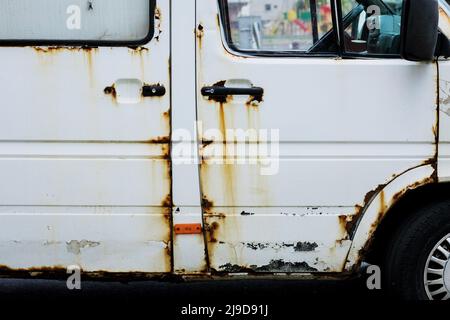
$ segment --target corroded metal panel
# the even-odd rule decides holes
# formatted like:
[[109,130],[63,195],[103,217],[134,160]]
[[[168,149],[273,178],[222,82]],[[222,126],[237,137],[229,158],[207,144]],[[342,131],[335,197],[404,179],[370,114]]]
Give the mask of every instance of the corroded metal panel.
[[[48,270],[63,269],[69,265],[79,265],[85,272],[130,272],[163,273],[172,271],[172,180],[170,152],[171,118],[170,94],[170,40],[169,1],[161,1],[153,14],[155,30],[151,41],[140,47],[113,46],[87,47],[55,46],[5,46],[0,48],[0,88],[3,100],[0,110],[0,177],[10,183],[0,186],[0,264],[5,272],[20,270]],[[82,10],[99,11],[106,2],[93,1],[93,9],[83,6]],[[103,13],[106,19],[113,8],[116,14],[118,2]],[[157,88],[161,94],[152,95],[151,88]],[[144,1],[142,10],[148,12],[148,2]],[[128,39],[135,40],[130,34],[120,34]],[[121,30],[119,22],[115,27]]]

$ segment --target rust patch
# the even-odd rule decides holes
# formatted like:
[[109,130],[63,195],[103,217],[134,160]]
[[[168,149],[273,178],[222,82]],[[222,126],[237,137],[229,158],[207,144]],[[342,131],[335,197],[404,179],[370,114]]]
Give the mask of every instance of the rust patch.
[[391,205],[398,201],[401,197],[409,191],[413,190],[419,187],[427,184],[436,183],[437,181],[434,176],[433,176],[426,178],[422,179],[396,193],[392,198]]
[[[82,275],[84,279],[106,281],[110,280],[115,281],[122,281],[127,282],[131,280],[151,280],[165,282],[179,282],[184,281],[183,277],[172,274],[162,273],[129,272],[115,272],[103,271],[87,272],[82,270]],[[46,266],[27,268],[20,268],[16,269],[8,267],[9,266],[0,265],[0,277],[6,278],[11,277],[25,279],[31,278],[52,279],[67,279],[67,268],[60,265],[50,267]]]
[[131,52],[134,53],[139,54],[146,53],[150,50],[146,47],[142,46],[130,46],[128,47]]
[[172,199],[172,195],[170,194],[168,194],[163,200],[161,204],[162,207],[168,208],[172,208],[173,204]]
[[98,51],[98,47],[86,47],[82,46],[80,47],[60,46],[34,46],[32,47],[31,47],[34,51],[40,54],[54,54],[67,51],[70,52],[81,52],[79,51],[91,53]]
[[154,144],[168,144],[172,141],[170,141],[170,137],[166,136],[161,136],[154,138],[147,141],[147,143]]
[[224,265],[219,266],[220,270],[227,273],[240,273],[245,272],[249,273],[256,272],[277,272],[296,273],[315,272],[319,271],[317,269],[310,266],[305,262],[286,262],[281,259],[279,260],[271,260],[269,264],[261,266],[252,265],[246,266],[233,265],[229,263]]
[[403,197],[406,193],[425,185],[438,182],[436,178],[435,179],[434,174],[430,177],[428,177],[418,181],[406,187],[400,191],[395,194],[392,198],[388,204],[386,201],[384,191],[381,191],[380,196],[379,211],[376,219],[371,225],[369,231],[370,236],[363,248],[359,250],[358,255],[358,260],[354,266],[355,271],[359,264],[369,251],[371,247],[374,240],[374,235],[376,230],[382,221],[389,209],[390,208]]
[[[206,98],[210,101],[213,101],[221,104],[230,102],[232,98],[232,96],[229,96],[225,95],[223,96],[209,96],[204,98]],[[226,80],[222,80],[213,84],[213,86],[220,87],[225,87]]]
[[213,223],[206,225],[205,231],[206,230],[207,230],[208,238],[208,242],[213,243],[219,242],[218,241],[216,235],[218,228],[219,230],[219,225],[217,222],[213,222]]
[[104,89],[104,93],[107,95],[111,95],[115,101],[117,98],[117,94],[114,83],[112,86],[109,86]]
[[339,224],[347,234],[349,236],[353,234],[356,228],[357,224],[362,216],[365,209],[369,206],[372,201],[386,186],[386,184],[380,184],[374,189],[370,191],[366,194],[364,198],[363,205],[355,205],[355,213],[352,215],[339,215]]
[[246,102],[246,106],[249,107],[258,107],[263,100],[263,94],[255,96],[250,96],[248,100]]
[[202,206],[203,210],[207,212],[208,211],[214,207],[214,205],[212,201],[208,200],[206,196],[203,196],[202,201]]

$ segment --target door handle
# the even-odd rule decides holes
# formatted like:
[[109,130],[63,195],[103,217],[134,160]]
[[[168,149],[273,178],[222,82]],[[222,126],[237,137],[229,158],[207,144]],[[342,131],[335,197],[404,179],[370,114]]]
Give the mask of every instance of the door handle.
[[259,96],[263,96],[264,92],[264,89],[260,87],[255,87],[243,88],[235,87],[213,86],[202,87],[201,92],[203,96],[212,97],[222,96],[235,95],[240,95]]
[[166,91],[165,87],[161,85],[144,85],[142,88],[142,96],[145,97],[160,97],[165,95]]

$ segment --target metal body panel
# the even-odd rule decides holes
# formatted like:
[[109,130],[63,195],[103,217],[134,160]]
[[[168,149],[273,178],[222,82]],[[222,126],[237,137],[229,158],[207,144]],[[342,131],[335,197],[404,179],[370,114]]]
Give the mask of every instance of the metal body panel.
[[0,248],[1,266],[14,270],[57,268],[64,270],[69,266],[76,265],[81,267],[84,272],[151,272],[161,273],[170,271],[171,267],[170,250],[170,236],[167,225],[170,218],[170,210],[165,210],[155,207],[57,207],[1,206],[0,211],[0,219],[2,223],[2,231],[0,239]]
[[[0,188],[0,266],[6,270],[47,270],[64,269],[69,265],[78,265],[86,272],[130,272],[163,273],[172,271],[171,233],[172,189],[170,150],[170,38],[169,1],[162,1],[155,12],[155,35],[149,43],[139,48],[115,47],[84,48],[67,46],[57,47],[0,47],[0,88],[3,100],[0,110],[0,176],[3,182]],[[143,97],[143,85],[159,84],[167,89],[163,97]]]
[[406,172],[381,189],[371,200],[358,223],[349,254],[346,263],[345,268],[348,272],[358,266],[364,256],[364,251],[369,247],[372,238],[377,228],[388,212],[391,207],[407,192],[428,184],[436,182],[436,170],[433,164],[411,169]]
[[[171,59],[172,85],[172,150],[171,148],[173,187],[173,221],[174,225],[186,223],[202,223],[202,216],[198,168],[197,135],[195,130],[196,114],[196,76],[195,53],[196,39],[194,31],[195,27],[195,16],[196,0],[180,0],[172,2],[172,21],[171,26],[172,38],[172,55]],[[205,274],[208,268],[206,258],[204,234],[174,234],[173,239],[174,272],[178,274]],[[182,152],[189,149],[188,153]]]
[[[437,124],[436,83],[437,72],[435,64],[417,63],[396,59],[343,60],[331,58],[289,58],[241,56],[227,49],[221,28],[217,2],[198,0],[197,5],[197,83],[199,88],[216,85],[223,86],[246,83],[265,89],[262,97],[229,96],[222,100],[198,96],[197,105],[198,118],[202,126],[199,135],[202,141],[200,173],[209,260],[213,271],[224,272],[343,272],[350,246],[352,231],[372,197],[385,185],[412,168],[432,162],[436,155],[436,128]],[[273,157],[263,153],[264,149],[256,148],[251,163],[251,156],[236,157],[237,145],[243,144],[249,151],[254,144],[258,147],[267,143],[258,136],[252,141],[250,132],[272,132],[279,129],[279,148]],[[315,243],[313,251],[295,252],[294,248],[297,243]],[[236,138],[236,129],[248,133],[245,142]],[[263,172],[268,166],[276,171]]]
[[[354,59],[290,57],[244,57],[230,51],[223,37],[217,1],[203,0],[159,1],[155,16],[155,35],[148,44],[138,48],[118,47],[83,48],[74,47],[0,47],[0,90],[4,99],[0,109],[0,238],[0,271],[54,271],[78,264],[85,272],[129,273],[193,275],[202,277],[223,276],[235,273],[277,275],[326,274],[356,270],[377,226],[389,209],[406,191],[431,183],[450,180],[450,126],[446,122],[450,78],[446,62],[440,62],[440,75],[434,63],[417,63],[394,59]],[[262,97],[229,97],[215,100],[202,97],[201,89],[206,86],[238,86],[242,84],[264,88]],[[203,224],[203,234],[174,234],[174,226],[181,224]],[[167,93],[161,97],[142,97],[144,85],[163,85]],[[440,126],[437,118],[436,93],[438,75],[440,79]],[[246,138],[242,143],[235,136],[236,130]],[[244,155],[235,155],[236,150],[244,150]],[[439,158],[436,145],[439,136]]]
[[439,143],[438,166],[438,177],[441,182],[446,182],[450,181],[450,61],[440,60],[439,62],[439,114],[440,118],[439,125]]

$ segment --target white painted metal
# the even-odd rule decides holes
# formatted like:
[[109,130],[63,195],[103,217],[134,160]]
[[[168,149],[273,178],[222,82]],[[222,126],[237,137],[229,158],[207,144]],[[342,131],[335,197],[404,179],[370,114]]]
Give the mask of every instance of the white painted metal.
[[[0,180],[0,265],[12,269],[25,269],[64,268],[75,263],[86,271],[128,272],[171,272],[170,206],[168,202],[171,191],[170,163],[168,159],[170,132],[170,79],[169,74],[170,38],[169,1],[161,1],[155,16],[155,38],[146,45],[135,50],[124,47],[101,47],[97,49],[30,47],[0,47],[0,90],[2,97],[0,112]],[[157,98],[143,98],[137,85],[157,83],[166,86],[167,95]],[[110,9],[102,12],[113,20],[125,2],[93,1],[95,13],[108,2]],[[123,25],[115,21],[119,38],[126,37],[134,41],[135,31],[122,29]],[[148,11],[148,1],[138,1],[133,14]],[[33,9],[38,1],[33,1]]]
[[[240,268],[256,271],[281,271],[304,272],[310,270],[325,272],[338,272],[343,270],[350,245],[351,236],[345,228],[346,222],[352,220],[365,204],[366,194],[382,184],[387,184],[396,177],[434,157],[436,152],[433,129],[436,125],[436,68],[434,64],[408,62],[400,59],[357,59],[311,58],[243,57],[227,48],[221,28],[217,23],[218,7],[215,1],[197,0],[197,23],[202,26],[197,54],[197,81],[199,88],[231,79],[244,79],[265,90],[263,100],[258,106],[246,105],[246,99],[231,99],[225,103],[211,101],[199,95],[197,100],[198,116],[203,126],[202,139],[215,142],[203,144],[203,152],[211,155],[210,149],[225,149],[223,142],[234,145],[234,137],[217,134],[229,129],[280,130],[279,170],[271,175],[260,175],[264,162],[242,164],[230,160],[227,165],[217,164],[217,157],[206,159],[201,166],[201,186],[204,196],[214,205],[205,215],[205,220],[212,231],[208,241],[208,251],[212,270],[234,271]],[[295,252],[291,244],[315,243],[316,249],[304,252]],[[256,250],[248,249],[248,242]],[[225,151],[225,161],[230,154]],[[317,211],[305,210],[314,207]]]
[[[246,271],[287,273],[338,272],[352,269],[360,260],[360,252],[373,234],[374,228],[398,195],[407,190],[426,183],[435,172],[429,161],[436,156],[435,133],[437,122],[436,89],[437,68],[435,63],[416,63],[395,59],[368,59],[243,57],[227,48],[218,18],[217,1],[205,0],[158,1],[155,37],[150,43],[136,50],[124,47],[101,47],[97,49],[66,48],[0,47],[0,89],[3,99],[0,109],[0,241],[0,267],[39,270],[78,264],[86,271],[206,274],[208,270],[232,273]],[[447,109],[450,78],[447,62],[440,62],[440,109],[439,180],[450,180],[450,128]],[[225,80],[227,86],[259,86],[265,89],[262,103],[247,103],[247,97],[235,98],[221,104],[200,96],[200,88]],[[266,146],[258,135],[254,142],[238,143],[227,129],[238,129],[251,136],[249,129],[266,130],[269,137],[280,139]],[[140,38],[145,22],[141,18],[129,31],[120,20],[113,26],[118,30],[104,39]],[[205,235],[176,235],[171,232],[172,224],[203,223]],[[139,89],[143,84],[164,84],[168,94],[159,98],[143,98]],[[230,146],[256,152],[234,160]],[[27,37],[45,33],[57,22],[49,21],[45,28],[31,30]],[[94,27],[96,37],[105,25],[99,22]],[[348,226],[361,218],[353,235]],[[64,36],[52,28],[49,38]],[[366,194],[375,189],[379,192],[368,198]],[[94,0],[94,5],[107,3]],[[264,147],[273,153],[267,156]]]
[[[438,177],[441,182],[446,182],[450,181],[450,62],[442,58],[439,62],[439,139],[438,168]],[[450,7],[446,4],[441,4],[440,13],[440,22],[439,24],[440,28],[446,32],[446,35],[450,36]]]
[[[200,199],[200,190],[198,174],[198,166],[197,137],[195,129],[196,113],[195,51],[196,40],[195,33],[195,0],[180,0],[172,2],[172,21],[171,26],[172,38],[172,55],[171,59],[172,67],[172,118],[172,164],[173,194],[174,205],[173,212],[173,224],[202,223],[202,215]],[[203,234],[181,235],[174,234],[173,245],[174,269],[175,273],[204,273],[207,269]],[[190,150],[184,153],[183,150]]]

